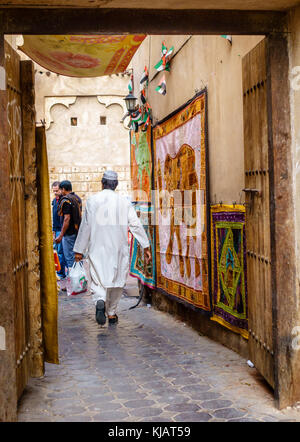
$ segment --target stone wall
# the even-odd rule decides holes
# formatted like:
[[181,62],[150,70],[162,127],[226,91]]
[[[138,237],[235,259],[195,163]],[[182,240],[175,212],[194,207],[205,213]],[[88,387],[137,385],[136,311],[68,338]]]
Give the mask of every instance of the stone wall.
[[72,182],[74,192],[80,196],[84,203],[88,197],[100,191],[101,189],[101,181],[104,171],[112,168],[118,173],[119,183],[117,191],[125,195],[129,193],[130,189],[130,166],[114,165],[112,166],[103,166],[99,167],[95,166],[75,167],[68,166],[60,167],[56,167],[50,166],[50,187],[54,181],[61,181],[66,179]]
[[[128,92],[129,74],[92,78],[76,78],[66,77],[49,72],[38,66],[36,72],[36,97],[37,121],[45,121],[50,181],[50,189],[53,182],[67,179],[72,182],[73,190],[83,199],[83,206],[88,197],[101,190],[101,181],[104,170],[113,169],[118,173],[119,179],[118,192],[127,196],[130,190],[130,163],[129,132],[122,118],[126,112],[124,98]],[[76,118],[76,125],[72,125],[71,120]],[[104,117],[105,123],[101,124],[100,117]]]

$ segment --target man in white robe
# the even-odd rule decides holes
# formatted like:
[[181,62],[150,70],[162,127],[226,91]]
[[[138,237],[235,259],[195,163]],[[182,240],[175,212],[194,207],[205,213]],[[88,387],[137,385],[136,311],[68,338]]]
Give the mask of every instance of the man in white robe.
[[75,259],[78,263],[85,254],[89,259],[91,278],[91,290],[96,306],[96,320],[101,325],[105,325],[107,312],[109,323],[115,323],[119,320],[115,312],[125,286],[129,268],[128,227],[145,251],[145,259],[147,263],[151,260],[150,244],[146,233],[133,207],[127,198],[118,194],[114,191],[118,183],[117,173],[113,171],[106,171],[103,176],[102,183],[103,190],[87,200],[85,211],[74,247]]

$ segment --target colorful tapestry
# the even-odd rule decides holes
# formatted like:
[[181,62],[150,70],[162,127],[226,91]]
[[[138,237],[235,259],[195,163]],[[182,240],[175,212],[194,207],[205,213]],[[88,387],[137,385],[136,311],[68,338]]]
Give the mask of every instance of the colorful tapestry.
[[231,330],[242,335],[243,337],[248,338],[247,294],[246,250],[245,227],[245,210],[244,206],[215,205],[211,207],[211,224],[212,274],[213,308],[213,315],[211,319]]
[[62,75],[76,77],[94,77],[125,72],[133,56],[146,36],[144,35],[30,35],[24,35],[24,44],[19,48],[34,61],[48,70]]
[[208,274],[209,270],[207,248],[207,227],[206,218],[207,198],[206,175],[206,91],[199,94],[184,107],[164,121],[160,123],[153,129],[155,166],[156,210],[156,251],[157,273],[157,288],[190,306],[208,311],[210,310]]
[[133,201],[151,202],[152,176],[152,167],[151,144],[151,128],[150,124],[145,132],[140,129],[138,133],[133,130],[130,131],[131,171],[131,181],[133,193]]
[[138,215],[144,227],[148,237],[150,243],[152,259],[150,263],[146,265],[144,258],[144,252],[142,248],[136,239],[132,237],[131,245],[130,260],[130,275],[137,278],[141,283],[151,288],[155,288],[156,277],[155,272],[156,268],[155,261],[155,228],[153,220],[154,215],[154,211],[152,206],[148,206],[148,204],[140,204],[135,207]]

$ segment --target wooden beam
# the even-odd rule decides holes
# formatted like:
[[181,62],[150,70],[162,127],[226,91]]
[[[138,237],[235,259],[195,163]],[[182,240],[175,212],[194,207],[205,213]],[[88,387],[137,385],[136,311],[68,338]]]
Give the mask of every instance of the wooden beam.
[[5,333],[5,339],[0,348],[0,421],[16,421],[17,408],[16,371],[15,338],[15,295],[13,281],[12,254],[12,231],[10,181],[10,159],[8,141],[8,127],[7,116],[8,96],[6,88],[5,67],[4,34],[0,34],[0,119],[1,123],[0,138],[0,233],[1,240],[0,243],[0,325]]
[[41,307],[39,257],[38,219],[37,196],[37,180],[36,157],[35,132],[35,101],[34,78],[34,66],[32,60],[21,61],[21,72],[22,110],[22,135],[24,151],[25,198],[26,226],[26,249],[28,265],[27,272],[28,301],[29,307],[29,317],[30,339],[31,346],[30,353],[30,375],[33,377],[41,377],[44,373],[43,342],[41,316]]
[[300,352],[293,348],[293,337],[292,330],[297,324],[298,301],[296,295],[295,216],[295,210],[293,202],[293,172],[291,150],[291,132],[290,109],[288,44],[286,35],[275,34],[268,36],[266,46],[267,68],[269,147],[270,195],[271,247],[272,275],[273,319],[275,390],[275,398],[280,409],[293,404],[300,400]]
[[162,10],[140,9],[126,9],[120,8],[116,9],[88,8],[71,9],[7,8],[1,8],[0,13],[3,19],[4,33],[9,34],[50,34],[125,34],[130,33],[159,34],[175,34],[216,35],[220,34],[263,35],[272,32],[285,31],[286,21],[286,13],[277,11],[252,11],[230,10]]

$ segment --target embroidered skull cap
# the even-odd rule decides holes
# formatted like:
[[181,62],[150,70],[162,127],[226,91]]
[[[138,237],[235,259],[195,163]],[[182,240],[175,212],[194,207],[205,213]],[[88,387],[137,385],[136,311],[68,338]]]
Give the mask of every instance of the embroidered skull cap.
[[116,172],[111,170],[108,170],[104,172],[103,177],[104,179],[111,180],[118,180],[118,174]]

